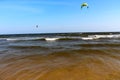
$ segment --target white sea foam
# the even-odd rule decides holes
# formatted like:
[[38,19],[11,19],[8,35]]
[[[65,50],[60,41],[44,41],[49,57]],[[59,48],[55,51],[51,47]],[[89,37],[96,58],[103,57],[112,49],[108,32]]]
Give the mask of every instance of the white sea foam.
[[59,39],[60,38],[45,38],[46,41],[55,41]]
[[0,38],[0,40],[6,40],[6,38]]
[[80,39],[85,40],[92,40],[104,38],[120,38],[120,34],[113,34],[115,35],[109,34],[111,35],[88,35],[88,37],[74,36],[62,36],[48,37],[44,37],[46,36],[40,37],[14,37],[4,38],[0,38],[0,40],[14,41],[23,41],[36,40],[41,40],[50,41],[63,40],[82,40]]
[[94,36],[90,36],[88,37],[99,38],[112,38],[114,36],[112,35],[92,35]]
[[10,38],[5,39],[8,41],[15,41],[19,39]]
[[104,38],[120,38],[120,34],[116,34],[118,35],[91,35],[87,37],[97,38],[95,39]]
[[83,37],[80,39],[85,40],[92,40],[96,38],[91,37]]
[[83,37],[80,39],[87,40],[91,40],[103,38],[120,38],[120,34],[116,34],[118,35],[90,35],[87,37]]
[[22,37],[18,38],[6,38],[7,41],[17,41],[28,40],[32,40],[43,39],[43,37]]

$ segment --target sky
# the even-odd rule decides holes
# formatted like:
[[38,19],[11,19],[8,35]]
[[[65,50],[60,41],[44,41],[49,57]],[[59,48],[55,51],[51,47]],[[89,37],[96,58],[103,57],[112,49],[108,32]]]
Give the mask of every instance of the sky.
[[[0,0],[0,34],[14,34],[33,33],[52,33],[71,32],[99,32],[120,31],[120,0]],[[88,9],[84,7],[81,11],[81,8],[80,7],[83,2],[87,2],[89,5],[89,9]],[[37,25],[40,27],[36,28],[36,26]]]

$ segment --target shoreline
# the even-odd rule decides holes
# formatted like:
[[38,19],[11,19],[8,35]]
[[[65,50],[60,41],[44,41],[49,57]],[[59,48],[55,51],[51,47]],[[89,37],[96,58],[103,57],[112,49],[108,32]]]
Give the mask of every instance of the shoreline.
[[[120,65],[119,60],[120,62],[120,56],[117,55],[120,55],[120,50],[116,51],[110,50],[112,51],[98,51],[100,50],[84,51],[74,50],[72,51],[65,51],[55,52],[50,54],[42,55],[38,54],[32,55],[26,55],[22,56],[18,55],[19,56],[14,55],[10,57],[11,56],[7,56],[3,58],[0,62],[1,67],[0,68],[0,78],[3,80],[31,80],[29,79],[36,80],[71,80],[69,79],[76,80],[88,80],[86,79],[93,80],[119,80],[120,78],[119,73],[120,75],[120,68],[119,70]],[[118,52],[119,53],[114,53],[114,52]]]

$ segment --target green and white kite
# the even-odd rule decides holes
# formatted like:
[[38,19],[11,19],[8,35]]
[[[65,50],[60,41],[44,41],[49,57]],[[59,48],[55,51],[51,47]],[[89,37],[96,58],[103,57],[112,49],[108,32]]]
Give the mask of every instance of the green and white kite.
[[89,8],[89,5],[85,2],[81,4],[81,10],[84,6],[85,7]]

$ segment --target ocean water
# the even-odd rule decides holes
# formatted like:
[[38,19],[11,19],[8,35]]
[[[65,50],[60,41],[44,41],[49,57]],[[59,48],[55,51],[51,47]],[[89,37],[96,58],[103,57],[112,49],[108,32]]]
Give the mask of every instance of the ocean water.
[[118,32],[103,32],[99,33],[66,33],[36,34],[20,34],[4,35],[0,35],[0,80],[120,80],[120,33]]

